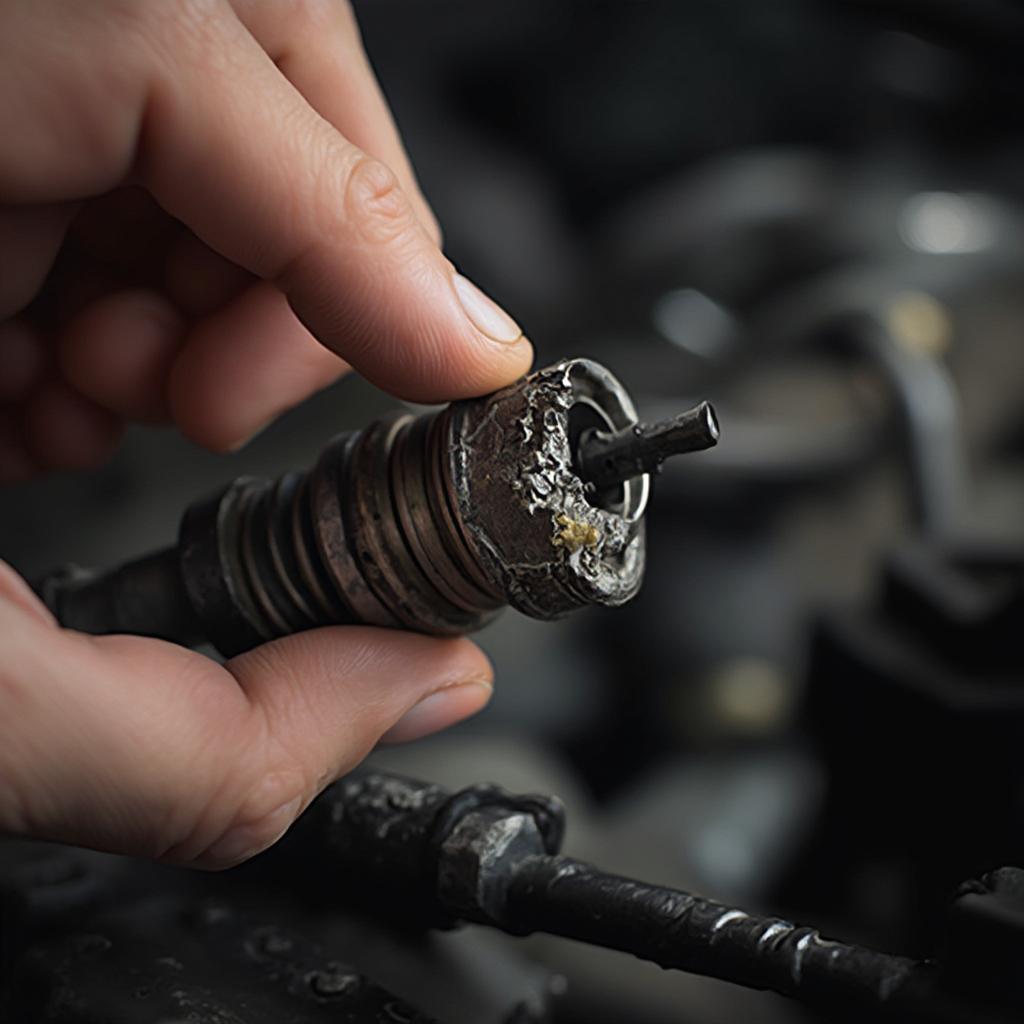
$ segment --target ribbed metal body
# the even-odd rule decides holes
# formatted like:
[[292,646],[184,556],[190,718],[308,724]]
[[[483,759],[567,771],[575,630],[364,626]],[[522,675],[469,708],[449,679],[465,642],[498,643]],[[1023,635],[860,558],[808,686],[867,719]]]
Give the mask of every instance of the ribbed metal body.
[[502,592],[486,577],[461,530],[449,465],[451,418],[448,410],[417,416],[399,414],[334,438],[310,472],[286,474],[275,481],[239,478],[211,500],[190,509],[183,521],[179,545],[184,583],[191,603],[218,648],[229,654],[266,640],[322,625],[358,623],[403,628],[440,635],[465,633],[481,627],[505,602]]
[[598,488],[581,475],[578,455],[588,433],[607,432],[613,446],[635,449],[637,414],[625,389],[607,369],[587,359],[568,359],[540,370],[495,393],[422,414],[398,413],[332,439],[312,469],[267,480],[244,477],[189,507],[182,519],[177,546],[103,573],[65,568],[42,580],[38,588],[63,625],[95,633],[132,632],[194,645],[206,642],[231,656],[269,640],[319,626],[356,623],[443,635],[465,634],[481,627],[507,604],[535,618],[551,619],[591,604],[617,606],[634,597],[642,581],[644,562],[643,516],[650,487],[646,472]]

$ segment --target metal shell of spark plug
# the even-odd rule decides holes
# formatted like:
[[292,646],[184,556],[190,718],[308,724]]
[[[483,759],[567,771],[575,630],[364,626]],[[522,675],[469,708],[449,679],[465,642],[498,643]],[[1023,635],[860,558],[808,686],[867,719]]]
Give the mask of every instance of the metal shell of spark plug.
[[484,399],[452,406],[452,446],[449,471],[459,519],[482,568],[512,606],[535,618],[550,619],[589,604],[620,605],[636,595],[644,574],[645,544],[642,518],[648,498],[649,478],[645,475],[628,479],[599,503],[575,468],[575,449],[586,429],[619,430],[637,423],[637,414],[625,389],[605,367],[586,359],[568,359],[538,372]]
[[177,546],[105,573],[61,570],[41,582],[40,591],[62,624],[90,632],[134,632],[192,644],[209,642],[229,656],[271,639],[318,626],[360,623],[446,636],[472,632],[489,622],[506,603],[535,618],[551,619],[588,604],[620,605],[635,595],[643,578],[645,550],[643,518],[650,486],[648,474],[609,476],[606,459],[598,488],[579,467],[595,461],[592,437],[650,465],[693,442],[666,442],[665,431],[642,431],[627,391],[606,368],[588,359],[568,359],[536,372],[495,393],[422,414],[398,413],[332,439],[310,472],[287,474],[274,481],[241,477],[210,498],[193,504],[183,517]]

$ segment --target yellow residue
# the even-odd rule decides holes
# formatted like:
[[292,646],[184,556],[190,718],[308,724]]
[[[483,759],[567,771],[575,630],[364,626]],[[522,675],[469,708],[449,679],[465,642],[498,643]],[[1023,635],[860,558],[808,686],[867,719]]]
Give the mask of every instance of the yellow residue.
[[594,525],[581,521],[574,520],[564,514],[560,514],[556,519],[556,523],[564,528],[557,533],[552,542],[554,546],[564,546],[571,554],[583,547],[595,548],[600,540],[600,533]]

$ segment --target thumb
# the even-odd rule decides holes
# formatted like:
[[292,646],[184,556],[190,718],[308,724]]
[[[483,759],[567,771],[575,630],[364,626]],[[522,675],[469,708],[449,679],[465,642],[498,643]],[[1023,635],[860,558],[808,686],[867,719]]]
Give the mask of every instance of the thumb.
[[0,831],[215,869],[238,863],[273,843],[323,787],[356,765],[380,739],[406,740],[442,728],[480,709],[490,696],[491,669],[484,655],[468,640],[432,638],[364,627],[333,627],[278,640],[221,665],[170,643],[131,636],[92,637],[64,630],[36,609],[15,576],[0,563]]
[[[227,15],[210,21],[198,38],[190,32],[174,50],[173,61],[153,84],[139,157],[139,173],[160,204],[221,254],[280,287],[309,331],[373,382],[400,397],[424,401],[464,397],[499,388],[527,370],[533,353],[516,322],[450,265],[424,229],[412,203],[392,171],[357,148],[313,109],[236,17]],[[195,73],[180,74],[183,60]]]
[[231,822],[213,843],[191,859],[198,867],[219,868],[240,862],[275,842],[319,791],[357,765],[378,742],[402,742],[433,733],[478,712],[490,699],[492,672],[486,657],[469,640],[433,638],[367,627],[333,627],[279,639],[229,661],[225,667],[240,684],[262,726],[264,741],[259,757],[243,769],[244,786],[224,816]]

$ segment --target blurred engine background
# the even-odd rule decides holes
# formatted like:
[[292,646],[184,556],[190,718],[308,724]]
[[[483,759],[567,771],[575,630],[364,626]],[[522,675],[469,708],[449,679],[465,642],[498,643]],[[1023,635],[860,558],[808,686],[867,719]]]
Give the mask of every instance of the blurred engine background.
[[[649,420],[703,396],[714,400],[724,432],[719,448],[669,465],[654,484],[645,589],[632,605],[544,625],[509,612],[479,637],[498,669],[495,700],[478,718],[440,738],[377,754],[378,763],[453,786],[479,781],[562,795],[570,810],[569,852],[619,871],[795,917],[844,938],[918,956],[936,952],[948,902],[961,880],[1004,864],[1024,864],[1024,658],[1016,641],[1024,605],[1024,331],[1024,10],[1008,0],[486,0],[364,0],[355,4],[368,48],[456,264],[513,312],[536,344],[538,366],[567,354],[594,356],[620,376]],[[332,433],[361,424],[395,403],[354,378],[321,393],[232,457],[206,455],[172,434],[135,429],[111,467],[95,475],[47,479],[9,492],[0,511],[3,556],[29,577],[64,561],[103,566],[172,540],[182,508],[229,477],[305,466]],[[792,1003],[554,939],[516,940],[472,930],[433,937],[430,950],[397,952],[390,939],[360,940],[361,970],[445,1021],[498,1022],[538,984],[554,1021],[726,1022],[747,1011],[769,1021],[819,1019]]]

